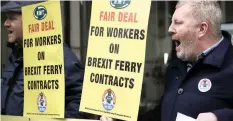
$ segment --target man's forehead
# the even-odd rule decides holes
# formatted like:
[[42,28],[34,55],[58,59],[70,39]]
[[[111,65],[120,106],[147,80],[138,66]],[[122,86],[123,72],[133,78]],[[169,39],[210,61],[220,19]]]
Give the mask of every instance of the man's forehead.
[[191,9],[189,5],[187,4],[183,5],[182,5],[178,7],[177,7],[173,15],[173,19],[177,19],[186,17],[190,17],[191,13]]
[[4,13],[8,16],[21,15],[21,13],[19,12],[6,12]]

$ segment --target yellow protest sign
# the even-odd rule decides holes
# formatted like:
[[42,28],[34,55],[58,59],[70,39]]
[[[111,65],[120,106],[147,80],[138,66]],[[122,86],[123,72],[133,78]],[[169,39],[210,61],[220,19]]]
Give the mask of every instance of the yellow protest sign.
[[44,118],[30,118],[19,116],[13,116],[5,115],[1,115],[1,121],[100,121],[98,120],[83,119],[58,119]]
[[91,25],[90,23],[88,46],[85,69],[84,83],[80,111],[97,114],[130,121],[136,121],[139,107],[142,83],[143,78],[146,44],[148,22],[151,0],[100,0],[102,1],[93,0],[92,4]]
[[83,119],[66,119],[68,118],[64,119],[46,119],[42,118],[44,119],[38,118],[31,118],[30,121],[100,121],[98,120]]
[[24,116],[31,117],[36,116],[54,118],[64,118],[64,94],[65,90],[64,81],[64,69],[63,46],[62,29],[61,16],[60,1],[49,1],[22,7],[23,31],[23,47],[24,69]]
[[1,121],[29,121],[29,118],[18,116],[13,116],[5,115],[1,115]]

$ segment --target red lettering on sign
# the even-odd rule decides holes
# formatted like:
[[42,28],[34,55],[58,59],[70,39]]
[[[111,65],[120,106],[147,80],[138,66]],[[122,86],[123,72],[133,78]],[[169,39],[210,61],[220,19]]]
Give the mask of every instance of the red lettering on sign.
[[41,25],[41,31],[45,31],[54,30],[55,29],[53,21],[44,21],[46,22],[42,22]]
[[118,21],[121,22],[137,23],[137,13],[133,13],[129,12],[131,13],[127,12],[119,12],[118,17]]
[[37,24],[29,24],[28,27],[28,32],[31,33],[35,32],[39,32],[39,23],[35,23]]
[[100,14],[100,21],[114,21],[115,17],[115,12],[111,12],[101,11]]

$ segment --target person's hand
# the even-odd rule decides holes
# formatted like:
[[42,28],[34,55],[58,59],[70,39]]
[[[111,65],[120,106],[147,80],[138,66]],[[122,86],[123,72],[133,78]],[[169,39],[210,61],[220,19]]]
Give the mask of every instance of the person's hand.
[[103,116],[101,116],[100,121],[117,121],[112,118],[107,117]]
[[200,113],[197,118],[196,121],[217,121],[217,117],[215,116],[216,115],[210,112],[208,113]]

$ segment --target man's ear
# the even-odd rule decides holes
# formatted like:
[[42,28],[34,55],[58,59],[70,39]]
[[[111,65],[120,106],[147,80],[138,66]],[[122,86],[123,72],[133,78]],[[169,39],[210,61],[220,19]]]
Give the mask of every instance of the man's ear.
[[209,26],[207,22],[202,22],[199,26],[199,38],[203,37],[207,32],[207,31],[209,28]]

